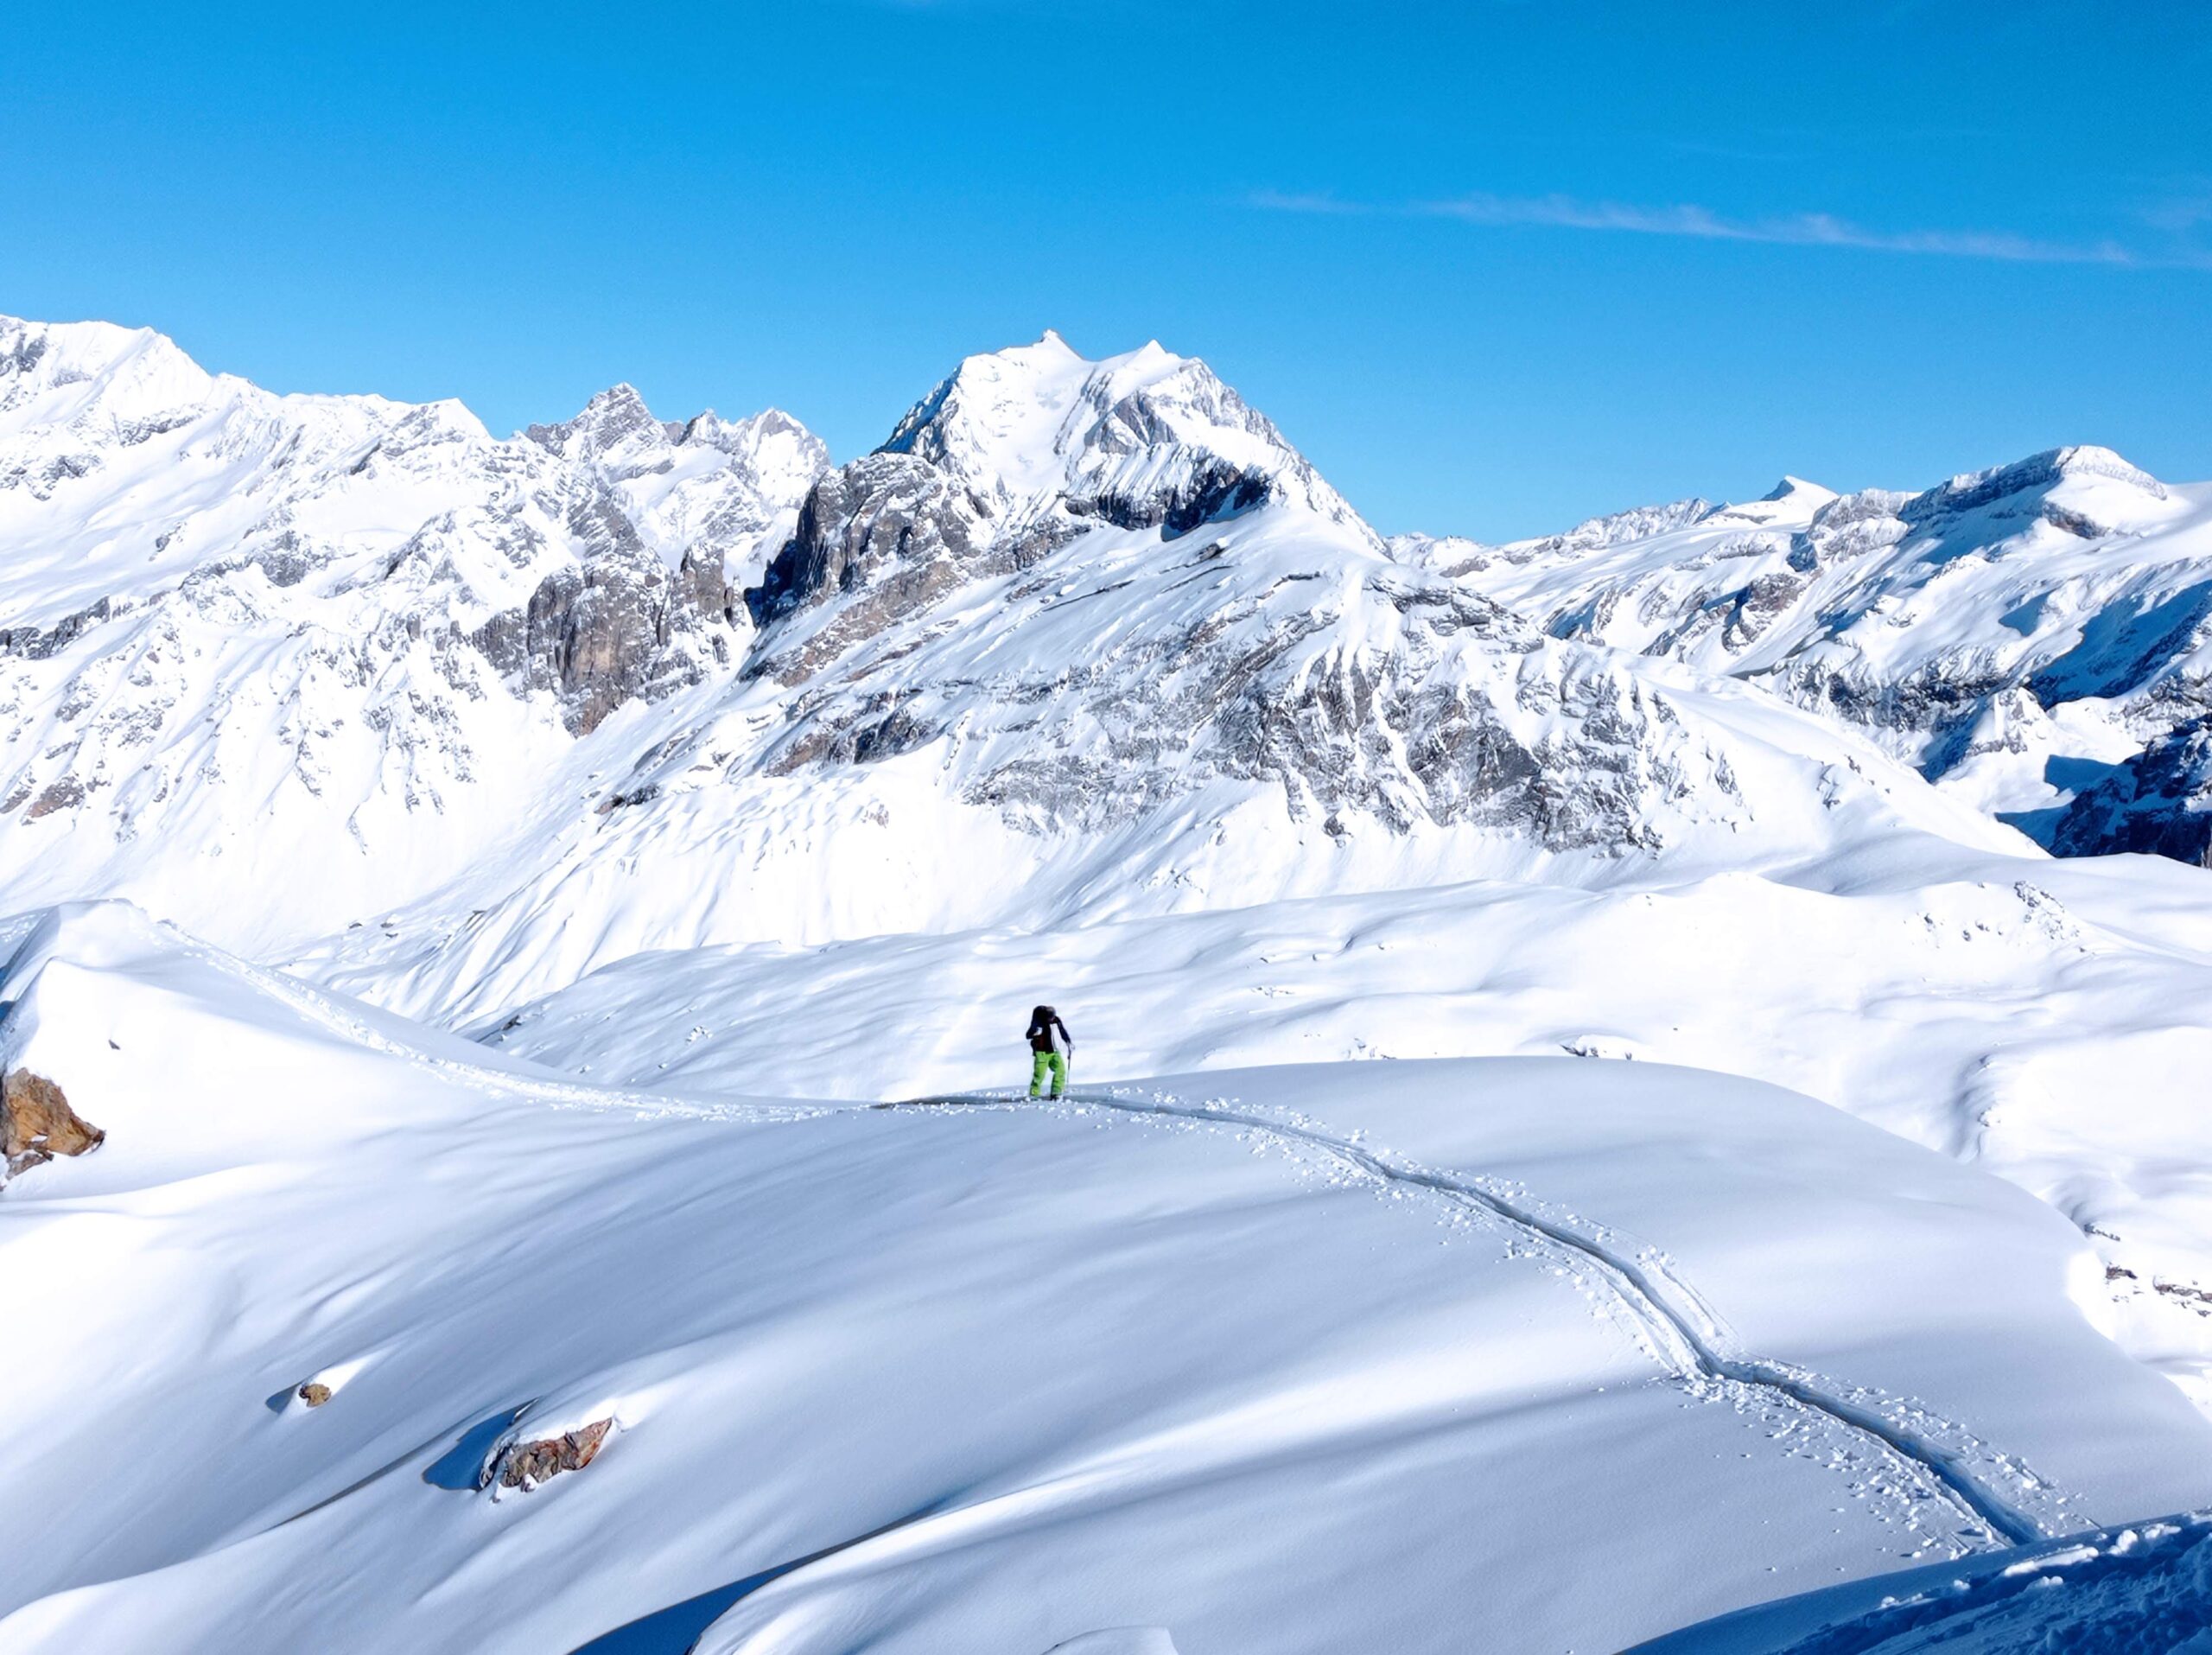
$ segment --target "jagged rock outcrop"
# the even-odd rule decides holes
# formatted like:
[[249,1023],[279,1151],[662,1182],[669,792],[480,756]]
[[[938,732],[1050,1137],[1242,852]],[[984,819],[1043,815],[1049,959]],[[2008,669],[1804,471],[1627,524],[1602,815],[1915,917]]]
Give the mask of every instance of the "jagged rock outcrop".
[[57,1083],[29,1071],[18,1069],[9,1072],[0,1087],[0,1155],[7,1175],[14,1175],[58,1156],[77,1156],[93,1150],[105,1142],[105,1133],[77,1115]]
[[753,615],[763,627],[810,602],[834,595],[851,599],[835,625],[811,636],[803,650],[779,650],[772,640],[754,670],[772,672],[785,684],[796,684],[842,649],[969,579],[1014,567],[1010,553],[994,550],[983,504],[929,461],[906,455],[877,453],[830,474],[816,484],[801,510],[793,537],[767,565],[761,585],[746,595]]
[[818,481],[801,512],[794,536],[775,556],[747,602],[763,626],[817,600],[874,588],[866,603],[849,606],[833,634],[814,637],[797,657],[770,655],[771,670],[792,683],[855,640],[963,582],[1023,569],[1084,533],[1104,527],[1177,539],[1272,502],[1309,512],[1371,547],[1377,538],[1276,429],[1202,364],[1152,346],[1101,363],[1081,359],[1054,333],[1035,345],[970,359],[905,416],[880,450]]
[[614,1425],[611,1417],[592,1422],[572,1431],[550,1437],[513,1443],[499,1454],[487,1471],[486,1482],[507,1489],[531,1490],[563,1474],[580,1470],[590,1465],[601,1451]]

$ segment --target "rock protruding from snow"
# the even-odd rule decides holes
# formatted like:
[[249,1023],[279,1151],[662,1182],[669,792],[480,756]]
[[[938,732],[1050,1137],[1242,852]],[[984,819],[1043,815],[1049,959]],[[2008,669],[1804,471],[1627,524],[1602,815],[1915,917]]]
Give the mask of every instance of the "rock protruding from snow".
[[9,1073],[0,1088],[0,1152],[7,1175],[14,1175],[58,1156],[78,1156],[96,1149],[105,1141],[105,1133],[78,1116],[58,1084],[35,1073],[18,1068]]
[[487,1473],[487,1482],[494,1481],[502,1488],[530,1491],[561,1474],[589,1467],[601,1449],[614,1424],[611,1418],[601,1418],[555,1436],[513,1443],[499,1455]]

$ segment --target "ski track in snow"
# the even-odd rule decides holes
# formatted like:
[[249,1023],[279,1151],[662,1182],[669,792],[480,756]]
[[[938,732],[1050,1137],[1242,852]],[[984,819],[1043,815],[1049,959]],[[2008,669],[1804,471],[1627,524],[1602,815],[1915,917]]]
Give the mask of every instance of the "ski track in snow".
[[[1616,1232],[1497,1178],[1446,1172],[1359,1143],[1303,1117],[1246,1112],[1221,1101],[1191,1103],[1168,1094],[1083,1091],[1059,1103],[1026,1100],[1018,1092],[962,1093],[866,1106],[872,1111],[1018,1108],[1076,1117],[1097,1110],[1252,1137],[1293,1152],[1315,1152],[1353,1179],[1387,1194],[1404,1190],[1450,1205],[1458,1218],[1507,1232],[1575,1285],[1690,1397],[1764,1416],[1770,1438],[1847,1475],[1864,1474],[1868,1491],[1893,1501],[1908,1529],[1954,1553],[2052,1539],[2089,1527],[2069,1496],[2022,1464],[1918,1402],[1823,1377],[1798,1365],[1732,1351],[1732,1330],[1659,1248],[1618,1245]],[[530,1099],[558,1108],[766,1124],[841,1112],[838,1106],[708,1104],[513,1073],[432,1053],[387,1034],[318,990],[179,935],[175,939],[191,957],[281,1003],[317,1028],[480,1093]],[[1930,1534],[1921,1518],[1931,1502],[1949,1509],[1956,1525],[1951,1535]],[[1875,1466],[1834,1443],[1839,1427],[1875,1454]],[[970,1528],[977,1512],[921,1513]],[[1077,1490],[1058,1488],[1046,1503],[1056,1506]],[[1000,1516],[1028,1510],[1033,1502],[1016,1499]],[[897,1545],[891,1531],[866,1537]],[[813,1562],[851,1550],[836,1546]]]
[[[1732,1339],[1725,1321],[1657,1249],[1645,1246],[1630,1254],[1608,1244],[1609,1228],[1533,1200],[1524,1189],[1492,1178],[1459,1176],[1365,1147],[1311,1122],[1276,1118],[1156,1094],[1146,1099],[1090,1091],[1072,1094],[1059,1106],[982,1092],[872,1107],[899,1110],[939,1106],[1100,1108],[1237,1130],[1319,1152],[1379,1188],[1409,1187],[1509,1229],[1563,1265],[1580,1288],[1592,1287],[1643,1350],[1695,1397],[1751,1411],[1771,1404],[1829,1429],[1838,1424],[1873,1442],[1900,1479],[1885,1485],[1910,1509],[1931,1497],[1948,1504],[1984,1545],[2030,1544],[2076,1531],[2088,1522],[2069,1513],[2070,1498],[2018,1461],[1916,1402],[1827,1379],[1800,1366],[1727,1351]],[[316,1023],[360,1043],[480,1091],[527,1098],[563,1108],[611,1109],[647,1116],[768,1123],[814,1117],[830,1109],[681,1103],[665,1097],[516,1075],[432,1055],[387,1036],[321,991],[181,937],[193,956],[271,995]]]
[[[1643,1349],[1693,1397],[1751,1411],[1775,1407],[1826,1434],[1839,1426],[1872,1445],[1891,1474],[1876,1485],[1902,1501],[1908,1512],[1931,1498],[1952,1507],[1974,1544],[1986,1547],[2037,1542],[2082,1531],[2091,1520],[2071,1511],[2072,1498],[2018,1461],[1916,1401],[1827,1378],[1802,1366],[1727,1350],[1733,1340],[1725,1322],[1656,1247],[1625,1252],[1606,1244],[1611,1230],[1530,1198],[1520,1187],[1483,1176],[1465,1177],[1417,1164],[1330,1132],[1318,1123],[1243,1112],[1217,1103],[1088,1092],[1069,1094],[1058,1111],[1099,1108],[1256,1134],[1286,1147],[1318,1150],[1364,1181],[1388,1191],[1402,1187],[1444,1200],[1483,1222],[1502,1225],[1562,1265],[1580,1287],[1595,1291]],[[953,1105],[1053,1109],[1052,1104],[979,1092],[872,1106],[900,1110]]]

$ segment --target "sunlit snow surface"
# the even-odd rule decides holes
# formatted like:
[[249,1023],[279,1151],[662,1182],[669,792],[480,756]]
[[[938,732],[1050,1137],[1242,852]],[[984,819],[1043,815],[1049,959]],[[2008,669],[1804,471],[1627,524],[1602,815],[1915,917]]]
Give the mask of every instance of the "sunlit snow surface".
[[1831,888],[1736,873],[1640,893],[1484,882],[1035,933],[1004,930],[869,939],[819,949],[714,949],[641,954],[480,1027],[486,1045],[614,1083],[883,1098],[1027,1074],[1019,1034],[1033,1001],[1052,1001],[1077,1031],[1078,1077],[1281,1062],[1506,1054],[1658,1060],[1788,1085],[2015,1181],[2069,1216],[2107,1261],[2095,1313],[2126,1346],[2212,1404],[2212,1327],[2191,1284],[2212,1284],[2212,1121],[2202,1101],[2212,1066],[2212,894],[2202,872],[2143,857],[2091,863],[1988,858],[1931,879],[1925,866],[1872,859],[1820,869]]
[[[2087,1648],[2205,1598],[2198,1529],[2145,1521],[2211,1502],[2212,1214],[2212,882],[2174,861],[2051,861],[2033,844],[2075,792],[2200,704],[2210,494],[2076,448],[1920,492],[1650,507],[1516,548],[1376,537],[1268,422],[1198,363],[1156,347],[1087,363],[1057,340],[968,360],[868,457],[841,470],[787,417],[663,423],[620,385],[567,422],[497,441],[458,405],[272,395],[203,372],[152,332],[0,322],[0,877],[13,907],[124,895],[294,980],[98,906],[19,926],[0,1057],[56,1078],[108,1143],[10,1181],[0,1203],[16,1423],[0,1480],[0,1651],[905,1649],[1145,1655],[1255,1650],[1604,1650],[1785,1597],[1754,1635],[1843,1650],[1939,1626]],[[1059,1105],[1007,1098],[1039,999],[1076,1027],[1077,1095]],[[597,1461],[531,1492],[478,1490],[505,1448],[611,1421]]]
[[[0,1203],[16,1394],[37,1400],[0,1512],[0,1649],[29,1650],[944,1651],[1137,1650],[1585,1650],[1608,1649],[1781,1595],[2212,1501],[2212,1430],[2172,1386],[2120,1353],[2082,1313],[2101,1285],[2077,1231],[2017,1189],[1777,1088],[1660,1066],[1550,1060],[1249,1069],[1084,1088],[1065,1104],[919,1096],[901,1107],[769,1104],[707,1085],[658,1095],[594,1088],[243,965],[107,905],[39,921],[7,974],[9,1059],[54,1076],[110,1139],[94,1155],[26,1174]],[[530,1492],[474,1487],[499,1444],[610,1417],[617,1430],[595,1463]],[[289,1396],[314,1377],[336,1393],[313,1410]]]

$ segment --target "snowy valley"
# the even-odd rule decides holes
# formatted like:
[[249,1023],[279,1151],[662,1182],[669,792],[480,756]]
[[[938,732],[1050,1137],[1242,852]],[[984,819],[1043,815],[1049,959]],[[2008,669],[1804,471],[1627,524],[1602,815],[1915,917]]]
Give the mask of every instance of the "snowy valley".
[[[2212,1292],[2212,486],[2158,481],[2102,449],[2064,449],[1921,488],[1653,506],[1513,545],[1376,532],[1276,427],[1201,362],[1154,346],[1090,361],[1055,335],[967,361],[845,464],[788,414],[661,420],[628,385],[505,439],[456,404],[275,394],[202,369],[152,331],[0,320],[0,846],[10,1140],[0,1249],[18,1289],[16,1380],[45,1423],[0,1497],[0,1651],[1211,1652],[1862,1648],[1988,1616],[2062,1641],[2087,1620],[2153,1637],[2211,1607]],[[1080,1042],[1071,1098],[1028,1103],[1021,1021],[1054,1003]],[[31,1075],[56,1086],[97,1146],[33,1141]]]

